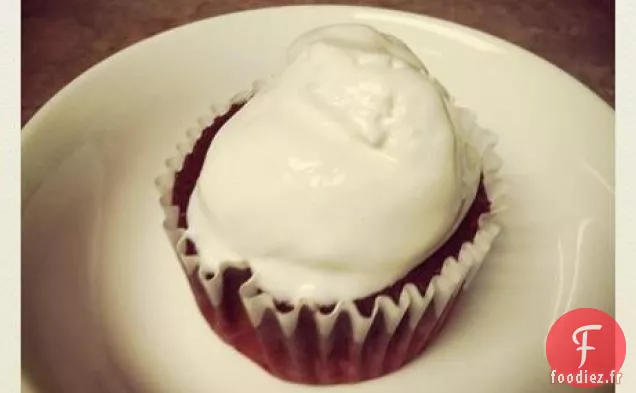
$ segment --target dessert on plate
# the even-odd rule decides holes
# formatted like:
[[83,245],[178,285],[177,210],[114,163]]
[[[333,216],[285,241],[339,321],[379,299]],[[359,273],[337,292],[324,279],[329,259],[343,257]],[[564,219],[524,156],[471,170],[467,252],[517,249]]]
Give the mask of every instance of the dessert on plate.
[[157,181],[166,217],[164,225],[190,283],[199,308],[210,326],[221,338],[270,373],[285,380],[308,384],[354,383],[391,373],[418,356],[437,334],[461,292],[480,267],[500,229],[494,217],[501,206],[501,188],[496,174],[501,163],[493,150],[496,138],[478,126],[472,113],[457,106],[441,84],[432,78],[419,58],[402,41],[364,25],[332,25],[313,30],[299,37],[289,48],[286,68],[275,76],[255,84],[251,91],[235,97],[206,125],[188,135],[188,142],[180,145],[178,156],[169,161],[169,172]]

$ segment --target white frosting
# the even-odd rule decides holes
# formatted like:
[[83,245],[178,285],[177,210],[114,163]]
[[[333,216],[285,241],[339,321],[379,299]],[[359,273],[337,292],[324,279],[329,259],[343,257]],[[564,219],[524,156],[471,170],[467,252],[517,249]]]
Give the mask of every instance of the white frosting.
[[196,244],[203,264],[214,268],[224,261],[248,261],[260,286],[278,299],[296,301],[302,298],[322,304],[363,297],[392,284],[427,257],[449,237],[474,199],[480,175],[479,157],[464,140],[453,116],[454,110],[439,85],[430,78],[421,62],[403,43],[363,25],[340,25],[315,30],[299,38],[290,49],[287,69],[263,87],[218,133],[209,150],[188,210],[189,234]]

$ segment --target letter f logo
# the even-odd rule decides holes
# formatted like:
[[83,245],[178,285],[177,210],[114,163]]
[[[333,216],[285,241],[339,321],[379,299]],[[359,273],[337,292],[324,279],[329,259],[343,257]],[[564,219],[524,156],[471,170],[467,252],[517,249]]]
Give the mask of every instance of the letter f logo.
[[[587,345],[588,331],[593,330],[601,330],[602,326],[600,325],[586,325],[582,326],[575,330],[572,336],[572,339],[575,344],[580,345],[576,350],[581,352],[581,362],[578,368],[580,369],[586,362],[586,356],[588,350],[595,350],[595,348]],[[577,337],[579,333],[582,333],[582,338],[580,343]]]

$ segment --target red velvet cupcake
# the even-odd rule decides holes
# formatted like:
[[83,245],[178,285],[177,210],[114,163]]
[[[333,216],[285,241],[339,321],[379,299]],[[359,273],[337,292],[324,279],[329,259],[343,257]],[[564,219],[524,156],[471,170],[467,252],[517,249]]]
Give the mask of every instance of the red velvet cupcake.
[[169,161],[170,172],[157,181],[166,217],[164,226],[189,279],[198,306],[213,330],[226,342],[272,374],[288,381],[309,384],[351,383],[379,377],[396,370],[419,355],[440,330],[458,296],[481,265],[500,229],[493,217],[501,208],[501,188],[496,177],[501,162],[493,151],[494,136],[478,127],[469,111],[456,107],[441,86],[428,76],[420,61],[400,42],[364,26],[333,26],[308,33],[292,46],[288,69],[276,79],[236,98],[207,125],[179,148],[181,155]]

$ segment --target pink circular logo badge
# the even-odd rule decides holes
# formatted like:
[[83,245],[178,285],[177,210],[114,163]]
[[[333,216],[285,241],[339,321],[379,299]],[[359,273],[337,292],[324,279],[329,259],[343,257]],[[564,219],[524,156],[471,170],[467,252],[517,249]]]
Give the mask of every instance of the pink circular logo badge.
[[556,321],[549,331],[546,342],[546,357],[552,369],[550,378],[552,383],[559,384],[566,384],[578,387],[596,387],[603,384],[619,384],[622,376],[619,372],[624,362],[626,354],[626,342],[624,334],[618,323],[608,314],[600,310],[589,308],[579,308],[565,314]]

